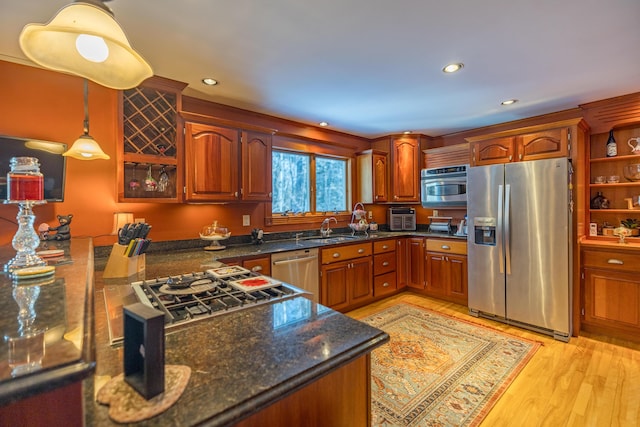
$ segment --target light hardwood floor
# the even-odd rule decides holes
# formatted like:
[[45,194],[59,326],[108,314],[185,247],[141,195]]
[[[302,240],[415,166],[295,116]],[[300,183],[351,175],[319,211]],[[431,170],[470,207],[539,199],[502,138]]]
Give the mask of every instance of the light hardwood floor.
[[485,325],[518,336],[541,342],[540,348],[483,421],[480,427],[511,426],[640,426],[640,344],[587,334],[571,338],[569,343],[564,343],[547,336],[486,319],[471,317],[466,307],[408,292],[399,294],[347,313],[350,317],[361,318],[398,303],[406,302]]

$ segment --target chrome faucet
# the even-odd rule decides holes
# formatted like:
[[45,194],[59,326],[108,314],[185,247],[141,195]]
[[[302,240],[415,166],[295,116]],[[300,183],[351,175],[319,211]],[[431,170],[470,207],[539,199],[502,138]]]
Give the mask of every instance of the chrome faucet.
[[334,217],[328,217],[330,218],[325,218],[321,224],[320,231],[321,237],[325,238],[329,236],[332,232],[330,228],[330,221],[333,220],[337,225],[337,219]]

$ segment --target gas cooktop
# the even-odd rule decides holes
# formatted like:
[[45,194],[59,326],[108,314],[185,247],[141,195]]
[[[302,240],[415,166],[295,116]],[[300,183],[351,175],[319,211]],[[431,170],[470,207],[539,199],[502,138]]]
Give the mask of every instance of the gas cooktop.
[[122,307],[136,302],[140,302],[163,312],[165,319],[165,330],[190,322],[209,318],[218,315],[258,305],[287,299],[306,294],[303,290],[268,277],[259,275],[241,267],[232,266],[205,271],[133,282],[128,286],[105,286],[104,291],[108,320],[110,341],[113,346],[123,340]]

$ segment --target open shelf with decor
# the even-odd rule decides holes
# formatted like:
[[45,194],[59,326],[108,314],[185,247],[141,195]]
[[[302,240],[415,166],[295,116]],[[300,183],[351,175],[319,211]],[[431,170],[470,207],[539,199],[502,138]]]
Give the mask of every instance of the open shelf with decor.
[[[640,222],[640,150],[632,150],[636,146],[630,142],[640,142],[634,139],[640,137],[640,122],[613,127],[613,133],[617,146],[617,155],[608,158],[606,154],[606,145],[609,138],[609,132],[605,132],[591,135],[590,152],[588,165],[589,171],[588,197],[591,202],[588,211],[588,222],[597,224],[598,230],[598,236],[589,236],[590,239],[603,240],[617,240],[616,236],[607,235],[611,230],[621,226],[623,221],[634,220]],[[603,207],[596,209],[599,199],[594,200],[600,193],[607,201]],[[634,174],[624,168],[638,164],[638,172]],[[640,243],[640,237],[629,237],[630,241]]]

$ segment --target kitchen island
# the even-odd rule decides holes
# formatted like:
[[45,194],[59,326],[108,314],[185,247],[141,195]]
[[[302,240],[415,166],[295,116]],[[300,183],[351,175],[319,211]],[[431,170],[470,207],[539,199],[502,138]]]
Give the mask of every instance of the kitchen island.
[[[185,391],[177,403],[158,416],[144,421],[139,425],[210,425],[214,426],[237,425],[369,425],[370,397],[369,352],[389,340],[388,334],[299,296],[293,298],[226,313],[169,330],[165,338],[165,363],[175,365],[185,365],[191,368],[191,377]],[[87,425],[116,425],[108,416],[108,407],[95,403],[94,394],[106,379],[123,373],[122,346],[110,346],[103,292],[105,286],[128,288],[130,279],[103,279],[102,272],[96,271],[95,328],[97,364],[96,375],[85,381],[85,420]],[[147,254],[144,279],[204,270],[217,266],[211,253],[200,250]]]
[[[56,251],[61,255],[49,260],[49,265],[55,265],[55,274],[15,281],[6,274],[0,275],[0,326],[3,338],[0,342],[0,425],[80,425],[82,421],[82,380],[90,376],[95,367],[93,324],[93,247],[91,239],[81,238],[68,241],[44,242],[39,249],[52,253]],[[0,261],[3,265],[17,253],[9,245],[0,247]]]

